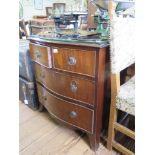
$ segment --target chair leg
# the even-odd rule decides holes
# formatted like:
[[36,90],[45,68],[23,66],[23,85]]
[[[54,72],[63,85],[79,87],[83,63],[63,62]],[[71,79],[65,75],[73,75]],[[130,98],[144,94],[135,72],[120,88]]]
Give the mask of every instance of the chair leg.
[[113,109],[116,107],[111,106],[110,113],[109,125],[108,132],[107,146],[108,150],[112,150],[112,143],[115,137],[114,124],[116,121],[117,117],[117,113],[116,109]]
[[108,134],[107,147],[110,151],[112,148],[112,143],[114,140],[115,135],[114,131],[115,133],[114,128],[114,122],[118,121],[117,120],[116,101],[116,97],[119,90],[120,84],[120,74],[111,74],[111,99],[110,112],[109,123]]
[[91,148],[93,151],[97,151],[97,150],[99,146],[100,138],[100,134],[96,135],[97,134],[88,134],[89,139]]

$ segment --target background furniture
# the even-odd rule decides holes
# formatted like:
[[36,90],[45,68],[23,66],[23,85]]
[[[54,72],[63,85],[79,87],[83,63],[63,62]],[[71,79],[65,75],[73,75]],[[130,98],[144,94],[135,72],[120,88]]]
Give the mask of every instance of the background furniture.
[[35,15],[34,17],[33,15],[33,19],[44,19],[48,17],[45,15]]
[[96,29],[97,25],[94,21],[94,15],[97,10],[96,6],[91,3],[90,4],[90,0],[88,0],[88,29]]
[[24,35],[27,39],[29,35],[28,33],[28,29],[27,31],[26,25],[28,24],[28,21],[26,21],[23,19],[19,19],[19,39],[22,39]]
[[124,84],[120,86],[120,72],[133,64],[134,64],[135,60],[134,53],[134,33],[135,35],[134,27],[135,19],[130,17],[125,18],[121,17],[117,17],[114,13],[113,6],[113,4],[111,0],[109,12],[110,10],[110,23],[111,27],[110,36],[110,41],[111,73],[111,101],[110,116],[108,134],[108,139],[107,146],[110,151],[112,148],[112,146],[121,152],[121,153],[129,155],[133,155],[134,153],[129,150],[115,140],[115,131],[118,131],[124,134],[133,139],[135,139],[135,132],[117,122],[117,111],[118,109],[127,113],[131,115],[135,116],[135,100],[134,102],[135,97],[134,90],[135,78],[133,77]]
[[53,8],[55,16],[59,15],[64,13],[66,8],[66,4],[64,3],[53,3]]
[[[24,103],[30,107],[31,109],[36,110],[39,108],[39,101],[38,103],[37,93],[36,89],[35,84],[34,72],[31,59],[30,60],[29,49],[29,41],[25,39],[21,39],[20,41],[19,39],[19,99]],[[42,107],[42,106],[40,107],[41,109]]]
[[54,20],[50,19],[52,20],[48,20],[47,18],[44,18],[40,19],[32,19],[29,21],[30,27],[29,25],[30,29],[30,34],[32,35],[36,35],[41,32],[48,31],[53,31],[51,30],[55,29],[55,25]]
[[105,71],[106,65],[108,65],[108,50],[107,46],[102,46],[89,44],[85,44],[67,43],[56,41],[47,41],[43,39],[35,38],[30,38],[30,51],[31,57],[34,63],[36,82],[37,80],[37,87],[39,99],[39,103],[43,104],[48,111],[53,117],[67,125],[81,130],[87,133],[89,137],[92,150],[97,150],[100,140],[100,136],[103,123],[102,120],[103,113],[103,109],[105,102],[105,98],[104,94],[106,90],[106,82],[109,78],[108,77],[108,71]]

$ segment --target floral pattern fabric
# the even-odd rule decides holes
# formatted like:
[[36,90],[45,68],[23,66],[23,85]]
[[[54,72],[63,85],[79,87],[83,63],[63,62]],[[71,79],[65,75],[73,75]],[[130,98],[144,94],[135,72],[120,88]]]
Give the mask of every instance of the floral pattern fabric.
[[130,114],[135,116],[135,77],[132,77],[132,78],[120,87],[120,90],[116,98],[116,106],[117,108]]
[[111,69],[112,73],[118,73],[122,70],[126,68],[135,62],[135,58],[134,54],[135,48],[134,44],[135,36],[135,18],[128,17],[124,18],[125,17],[120,17],[114,16],[110,24],[110,39],[111,65]]

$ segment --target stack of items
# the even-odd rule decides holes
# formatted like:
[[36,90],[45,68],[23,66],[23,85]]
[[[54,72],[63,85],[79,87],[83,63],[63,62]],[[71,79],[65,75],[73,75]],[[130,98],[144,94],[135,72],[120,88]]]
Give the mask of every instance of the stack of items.
[[36,90],[35,87],[34,77],[32,64],[29,53],[29,41],[27,40],[22,39],[20,40],[19,41],[19,100],[26,104],[27,105],[31,108],[35,110],[36,109],[38,109],[39,105],[38,103]]
[[30,20],[30,31],[31,35],[36,35],[43,34],[48,32],[52,32],[55,31],[55,23],[53,19],[47,20],[49,19],[43,18],[45,19],[34,19]]

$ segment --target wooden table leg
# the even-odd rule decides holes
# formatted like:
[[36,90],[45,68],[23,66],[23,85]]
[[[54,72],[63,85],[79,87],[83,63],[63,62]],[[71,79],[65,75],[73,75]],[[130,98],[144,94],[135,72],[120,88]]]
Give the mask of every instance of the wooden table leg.
[[100,135],[98,134],[99,135],[93,134],[88,134],[89,139],[90,143],[90,146],[93,151],[97,151],[97,150],[99,146],[100,139]]

